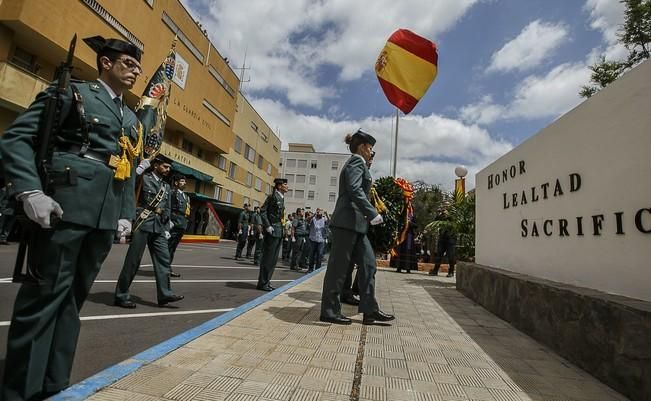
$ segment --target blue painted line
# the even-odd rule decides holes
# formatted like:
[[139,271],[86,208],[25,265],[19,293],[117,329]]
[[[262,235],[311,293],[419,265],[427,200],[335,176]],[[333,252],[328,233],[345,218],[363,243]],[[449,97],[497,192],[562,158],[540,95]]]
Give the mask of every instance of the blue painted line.
[[48,399],[55,401],[72,401],[83,400],[104,388],[134,372],[141,367],[152,362],[185,345],[195,339],[225,324],[248,311],[266,302],[309,279],[321,271],[319,269],[272,291],[254,299],[232,310],[178,335],[146,350],[125,361],[110,367],[76,384]]

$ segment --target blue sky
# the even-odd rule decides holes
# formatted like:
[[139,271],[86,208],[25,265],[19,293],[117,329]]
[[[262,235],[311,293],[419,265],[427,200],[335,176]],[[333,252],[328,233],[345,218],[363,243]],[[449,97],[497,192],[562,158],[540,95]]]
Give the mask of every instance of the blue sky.
[[389,104],[379,86],[373,69],[376,58],[391,33],[400,28],[409,29],[435,42],[439,49],[439,72],[435,82],[413,111],[400,119],[397,172],[400,176],[452,188],[454,166],[465,165],[469,169],[468,187],[474,187],[474,174],[580,103],[578,91],[590,79],[588,67],[601,54],[613,59],[626,53],[616,39],[616,33],[623,21],[623,7],[618,0],[414,0],[397,2],[392,0],[357,1],[343,0],[247,0],[239,3],[228,0],[181,0],[187,9],[207,30],[212,41],[234,67],[242,66],[246,52],[247,70],[242,90],[260,114],[281,138],[284,150],[289,142],[313,143],[318,151],[346,152],[343,136],[361,127],[378,138],[373,175],[382,176],[390,173],[391,139],[395,109]]

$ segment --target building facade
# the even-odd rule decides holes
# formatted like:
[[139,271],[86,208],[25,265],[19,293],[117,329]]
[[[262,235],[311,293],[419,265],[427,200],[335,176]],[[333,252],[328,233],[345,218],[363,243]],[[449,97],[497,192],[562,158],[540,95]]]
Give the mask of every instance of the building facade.
[[285,197],[285,204],[287,212],[293,212],[299,207],[313,210],[320,208],[330,213],[334,210],[335,204],[338,194],[339,176],[342,166],[351,154],[316,152],[313,145],[290,143],[288,151],[281,151],[281,165],[280,170],[283,177],[287,178],[290,190]]
[[[143,73],[132,90],[124,95],[126,103],[133,108],[137,103],[149,79],[167,55],[176,36],[177,65],[169,103],[164,142],[161,152],[174,160],[174,169],[188,176],[186,190],[199,199],[223,206],[223,211],[237,212],[228,205],[239,208],[247,198],[259,203],[277,171],[280,143],[278,139],[245,99],[238,100],[239,78],[179,0],[144,0],[122,1],[100,0],[14,0],[0,2],[0,133],[4,130],[54,78],[55,69],[65,58],[70,40],[75,33],[79,36],[74,61],[73,78],[91,80],[97,77],[95,53],[80,40],[86,37],[98,35],[130,41],[143,51],[142,63]],[[241,141],[256,148],[253,152],[262,159],[246,165],[236,151]],[[238,136],[235,132],[237,119],[246,120],[243,125],[260,127],[267,140],[255,140],[247,130]],[[260,191],[252,191],[246,185],[248,172],[261,180]],[[244,116],[236,117],[237,110],[243,110]],[[257,187],[254,177],[252,187]]]

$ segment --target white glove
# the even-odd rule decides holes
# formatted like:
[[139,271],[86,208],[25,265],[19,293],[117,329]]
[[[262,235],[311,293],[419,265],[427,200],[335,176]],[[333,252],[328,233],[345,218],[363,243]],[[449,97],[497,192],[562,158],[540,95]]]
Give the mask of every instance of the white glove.
[[262,233],[259,234],[259,239],[263,239],[264,237]]
[[169,231],[165,231],[164,234],[166,240],[169,240],[171,237],[171,235]]
[[372,225],[376,225],[381,224],[383,223],[383,219],[381,215],[379,214],[374,218],[370,221],[371,226]]
[[132,224],[130,220],[126,219],[119,219],[118,221],[117,232],[119,237],[124,237],[131,233],[132,229]]
[[270,234],[271,234],[275,231],[274,230],[272,226],[270,226],[266,228],[266,231]]
[[238,235],[242,235],[243,231],[241,229],[238,231]]
[[296,242],[296,241],[295,237],[292,237],[291,242]]
[[169,228],[170,230],[174,228],[175,225],[174,224],[172,221],[169,221]]
[[146,159],[143,159],[137,167],[136,169],[136,173],[137,175],[141,175],[143,172],[149,168],[151,164],[150,160],[145,158]]
[[42,191],[39,190],[19,195],[18,199],[22,201],[24,211],[29,219],[39,224],[43,228],[50,228],[51,213],[60,218],[63,216],[63,211],[60,205],[50,197],[45,195]]

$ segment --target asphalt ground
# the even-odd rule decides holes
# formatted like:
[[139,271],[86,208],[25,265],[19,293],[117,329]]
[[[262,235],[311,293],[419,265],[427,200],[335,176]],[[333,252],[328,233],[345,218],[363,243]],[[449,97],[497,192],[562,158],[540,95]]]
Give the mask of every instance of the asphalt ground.
[[[131,287],[132,300],[138,305],[136,309],[125,309],[113,306],[115,286],[129,245],[115,244],[103,265],[81,312],[81,331],[70,382],[76,383],[102,370],[125,360],[159,343],[233,309],[265,293],[255,289],[259,270],[250,259],[234,261],[235,242],[225,241],[218,244],[180,244],[175,256],[174,270],[183,276],[172,280],[172,291],[185,296],[184,300],[162,308],[157,306],[153,267],[147,250],[143,258],[140,269]],[[0,247],[0,377],[5,368],[6,342],[13,305],[19,286],[10,282],[17,249],[17,244]],[[288,265],[279,260],[271,284],[277,288],[304,275],[290,270]]]

